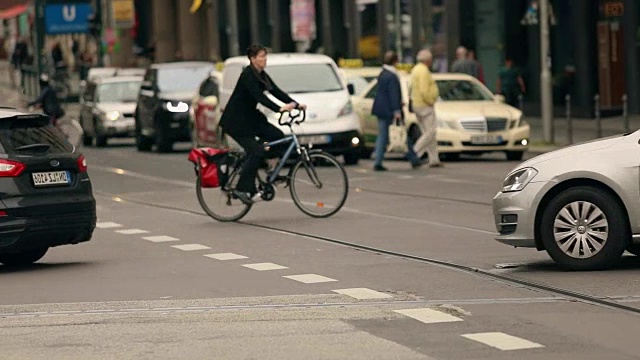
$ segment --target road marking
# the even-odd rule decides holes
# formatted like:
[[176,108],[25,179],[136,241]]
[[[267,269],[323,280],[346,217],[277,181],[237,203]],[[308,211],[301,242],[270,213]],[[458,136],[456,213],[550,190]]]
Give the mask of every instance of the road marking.
[[453,316],[449,314],[428,308],[417,308],[413,309],[395,310],[394,312],[407,316],[427,324],[436,323],[454,322],[463,321],[463,319]]
[[139,229],[127,229],[125,230],[117,230],[116,232],[121,234],[128,235],[141,234],[148,233],[148,231]]
[[190,251],[205,250],[212,249],[209,247],[204,245],[198,244],[186,244],[184,245],[177,245],[171,246],[174,248],[185,251]]
[[361,300],[372,299],[378,299],[391,298],[391,295],[380,292],[366,288],[351,288],[349,289],[345,289],[331,290],[334,292],[348,296],[357,299]]
[[96,227],[98,228],[105,229],[113,228],[122,227],[122,225],[112,222],[99,222],[101,223],[96,223]]
[[148,240],[149,241],[158,243],[163,242],[179,241],[179,239],[168,236],[160,235],[162,236],[157,236],[143,237],[144,240]]
[[246,264],[241,266],[245,267],[259,271],[278,270],[282,269],[286,269],[289,267],[287,267],[272,263],[256,263],[254,264]]
[[310,283],[316,283],[331,282],[338,281],[338,280],[314,274],[303,274],[301,275],[283,276],[283,277],[300,282],[309,284]]
[[500,332],[492,332],[490,333],[486,333],[466,334],[462,336],[468,339],[473,340],[498,349],[507,351],[510,350],[518,350],[538,348],[542,348],[545,346],[527,340]]
[[249,258],[245,256],[232,253],[219,253],[217,254],[213,254],[203,255],[206,257],[212,258],[218,260],[229,260],[244,259]]

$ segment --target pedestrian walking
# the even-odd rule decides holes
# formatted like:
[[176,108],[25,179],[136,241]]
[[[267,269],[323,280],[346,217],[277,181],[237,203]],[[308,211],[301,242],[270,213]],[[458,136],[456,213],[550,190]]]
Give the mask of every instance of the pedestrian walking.
[[519,70],[514,66],[513,61],[510,57],[507,57],[505,61],[505,65],[500,69],[496,85],[496,92],[504,96],[506,103],[514,107],[518,107],[518,98],[520,94],[525,94],[526,90],[524,82]]
[[[374,166],[374,171],[386,171],[387,169],[382,164],[389,140],[389,128],[394,121],[398,125],[403,125],[404,121],[401,86],[399,77],[396,68],[399,59],[396,53],[392,51],[388,51],[384,56],[383,70],[378,77],[377,86],[377,90],[372,109],[372,114],[378,118],[378,134],[375,147]],[[407,156],[413,168],[418,168],[421,164],[420,160],[413,150],[413,145],[407,135],[407,141],[408,149]]]
[[414,67],[411,72],[411,100],[413,112],[416,114],[417,120],[422,134],[415,144],[413,149],[417,157],[421,158],[425,152],[428,154],[429,167],[439,167],[443,166],[439,158],[436,135],[437,129],[434,109],[434,105],[439,96],[439,91],[435,82],[429,69],[433,61],[433,57],[430,51],[425,49],[420,51],[417,56],[418,63]]
[[457,73],[462,73],[467,74],[479,79],[479,71],[478,64],[473,60],[469,59],[468,52],[466,48],[461,46],[456,49],[456,59],[452,65],[452,72]]

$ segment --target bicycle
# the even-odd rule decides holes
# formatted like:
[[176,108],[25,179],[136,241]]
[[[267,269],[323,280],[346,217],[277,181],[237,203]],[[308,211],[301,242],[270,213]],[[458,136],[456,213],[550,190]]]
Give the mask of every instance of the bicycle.
[[[279,140],[263,144],[267,153],[272,147],[289,143],[288,147],[272,171],[267,171],[264,177],[259,173],[256,180],[260,198],[264,201],[271,201],[275,198],[277,185],[284,183],[289,189],[294,204],[304,213],[315,218],[325,218],[333,215],[341,209],[346,201],[349,187],[347,174],[342,165],[330,154],[320,150],[310,149],[300,143],[293,127],[302,123],[306,118],[306,111],[297,109],[297,113],[288,112],[289,121],[283,121],[283,116],[285,112],[281,112],[277,122],[282,126],[287,126],[292,133]],[[200,164],[196,164],[196,190],[199,203],[205,212],[214,219],[222,222],[237,221],[244,217],[255,204],[245,204],[232,194],[239,179],[239,173],[245,159],[243,151],[229,151],[229,174],[228,181],[223,186],[216,188],[201,188]],[[280,175],[287,162],[292,163],[286,176]],[[336,195],[318,194],[324,190],[330,192],[335,191]],[[292,158],[297,154],[297,159]]]

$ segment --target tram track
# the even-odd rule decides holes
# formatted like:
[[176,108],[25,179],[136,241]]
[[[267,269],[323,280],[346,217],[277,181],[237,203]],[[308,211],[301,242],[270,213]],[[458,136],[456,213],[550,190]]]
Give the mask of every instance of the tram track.
[[[256,228],[290,235],[296,237],[310,239],[363,251],[378,255],[382,254],[396,258],[432,265],[473,275],[489,280],[497,281],[510,286],[514,286],[555,296],[559,296],[570,300],[601,307],[618,310],[633,314],[640,315],[640,308],[630,306],[611,300],[607,297],[601,297],[578,292],[572,290],[521,279],[479,268],[453,262],[426,257],[370,246],[326,236],[308,233],[245,221],[239,221],[235,223],[241,226]],[[95,191],[97,194],[110,197],[117,197],[119,202],[126,202],[160,209],[180,212],[210,218],[205,212],[151,202],[99,191]]]

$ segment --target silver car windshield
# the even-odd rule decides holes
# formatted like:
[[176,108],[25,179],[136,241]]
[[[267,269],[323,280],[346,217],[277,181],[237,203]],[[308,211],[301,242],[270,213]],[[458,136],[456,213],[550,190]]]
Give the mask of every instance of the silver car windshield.
[[161,92],[172,92],[195,91],[198,89],[203,80],[209,76],[210,72],[214,70],[214,66],[201,66],[197,67],[171,68],[162,69],[158,71],[158,87]]
[[493,96],[487,91],[471,81],[463,80],[437,80],[436,82],[438,87],[441,99],[445,101],[484,101],[493,100]]
[[269,75],[280,89],[288,93],[300,93],[323,92],[338,91],[344,89],[336,73],[330,64],[292,64],[290,65],[284,65],[268,66],[266,70]]
[[97,101],[101,103],[133,102],[137,102],[137,97],[141,84],[139,81],[133,81],[129,82],[118,82],[101,84],[98,88],[98,92]]

